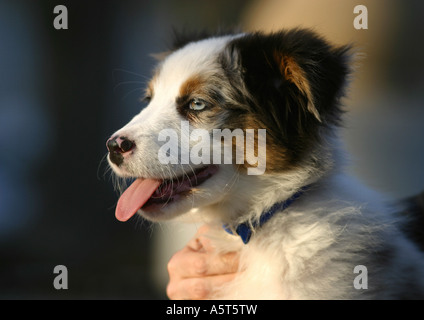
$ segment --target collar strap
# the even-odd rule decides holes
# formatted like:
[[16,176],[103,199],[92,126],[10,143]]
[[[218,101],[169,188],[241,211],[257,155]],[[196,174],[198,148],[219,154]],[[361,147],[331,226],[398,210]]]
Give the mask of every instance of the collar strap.
[[[253,229],[259,228],[269,220],[275,213],[280,212],[285,210],[308,189],[308,186],[303,187],[296,193],[286,200],[279,202],[275,203],[269,210],[263,212],[260,217],[259,222],[249,223],[250,222],[245,222],[237,226],[235,229],[236,234],[240,236],[245,245],[248,243],[252,235]],[[225,224],[223,226],[224,230],[230,234],[234,235],[233,230],[230,226]]]

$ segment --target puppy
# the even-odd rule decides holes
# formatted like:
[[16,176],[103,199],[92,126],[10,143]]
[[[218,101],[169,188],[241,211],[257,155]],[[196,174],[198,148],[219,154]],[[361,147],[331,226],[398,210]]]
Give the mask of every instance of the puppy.
[[424,298],[424,257],[418,247],[403,234],[400,228],[401,218],[394,214],[396,208],[386,206],[387,200],[362,185],[344,172],[344,153],[337,137],[343,111],[341,102],[351,71],[351,50],[349,46],[334,47],[314,32],[302,29],[293,29],[268,34],[260,33],[223,34],[207,37],[179,38],[173,50],[163,54],[147,87],[145,99],[149,104],[125,126],[113,134],[107,142],[109,164],[119,177],[136,179],[122,194],[116,208],[116,219],[126,221],[136,213],[151,221],[161,221],[182,217],[205,221],[212,226],[211,236],[218,250],[223,252],[236,251],[240,253],[240,272],[236,279],[216,290],[214,298],[221,299],[375,299]]

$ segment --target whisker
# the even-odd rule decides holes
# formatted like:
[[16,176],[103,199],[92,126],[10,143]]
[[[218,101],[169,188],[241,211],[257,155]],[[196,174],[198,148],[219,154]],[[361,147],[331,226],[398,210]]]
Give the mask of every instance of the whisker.
[[105,179],[106,176],[109,175],[109,178],[112,182],[113,187],[115,192],[117,192],[121,195],[125,189],[127,185],[127,180],[124,178],[117,176],[113,171],[112,169],[108,164],[105,168],[102,176],[101,178],[99,173],[101,168],[103,164],[107,163],[107,157],[108,153],[106,153],[102,158],[100,161],[97,171],[97,177],[100,181],[100,179]]
[[124,85],[134,84],[143,85],[145,84],[145,82],[139,81],[122,81],[115,85],[116,86],[112,89],[115,91],[120,87]]
[[[102,167],[103,163],[107,163],[107,159],[108,153],[105,153],[105,156],[104,154],[99,162],[96,173],[96,176],[98,180],[102,180],[101,179],[99,175],[100,169]],[[110,166],[107,166],[104,171],[102,178],[104,179],[107,173],[111,170]]]
[[239,180],[240,174],[236,169],[234,173],[233,173],[225,187],[225,191],[224,192],[226,193],[230,191],[232,187],[236,184],[237,180]]
[[[171,166],[166,166],[166,167],[169,172],[169,176],[170,178],[164,180],[165,184],[164,187],[167,188],[168,188],[168,183],[171,183],[171,185],[170,189],[173,190],[173,186],[174,180],[172,177],[174,175],[176,176],[175,172],[172,170]],[[164,203],[163,207],[167,205],[171,199],[172,195],[172,191],[171,193],[168,197],[167,201]]]
[[[194,169],[193,168],[189,163],[189,167],[192,172],[194,177],[196,180],[196,185],[197,183],[197,176]],[[184,171],[185,176],[186,174],[188,181],[189,179],[190,187],[193,188],[193,185],[189,177],[188,173],[185,173]],[[195,194],[191,193],[192,197],[191,196],[192,200],[192,209],[194,206],[194,195]]]
[[116,73],[120,72],[142,78],[145,80],[149,80],[149,77],[146,76],[138,73],[121,68],[115,68],[113,71],[113,75],[115,78],[116,74]]
[[122,100],[126,99],[129,95],[137,91],[142,91],[145,89],[141,88],[136,88],[128,92],[123,96],[121,100]]

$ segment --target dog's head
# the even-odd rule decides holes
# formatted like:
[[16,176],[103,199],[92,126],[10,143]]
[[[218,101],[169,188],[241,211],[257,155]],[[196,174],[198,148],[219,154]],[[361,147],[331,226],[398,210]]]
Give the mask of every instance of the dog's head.
[[[153,220],[170,219],[191,209],[225,202],[236,196],[240,189],[239,185],[244,183],[244,192],[264,176],[291,174],[306,164],[322,145],[323,136],[339,123],[341,113],[340,100],[349,70],[348,65],[348,47],[334,47],[311,31],[298,29],[270,34],[255,33],[251,34],[224,35],[192,41],[178,41],[176,49],[167,53],[159,63],[146,91],[147,106],[125,126],[112,135],[107,144],[109,151],[108,160],[115,173],[121,177],[136,178],[135,182],[121,195],[116,213],[118,219],[125,221],[138,211],[147,218]],[[297,178],[298,184],[309,177]],[[234,147],[226,154],[227,147]]]

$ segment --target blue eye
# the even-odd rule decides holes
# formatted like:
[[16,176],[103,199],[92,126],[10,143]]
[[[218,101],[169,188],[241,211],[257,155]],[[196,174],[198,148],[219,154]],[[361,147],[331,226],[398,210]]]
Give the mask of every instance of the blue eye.
[[206,107],[206,103],[204,101],[197,99],[192,99],[189,104],[189,108],[192,110],[198,111],[202,110]]

